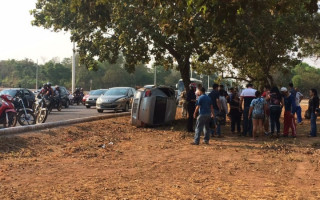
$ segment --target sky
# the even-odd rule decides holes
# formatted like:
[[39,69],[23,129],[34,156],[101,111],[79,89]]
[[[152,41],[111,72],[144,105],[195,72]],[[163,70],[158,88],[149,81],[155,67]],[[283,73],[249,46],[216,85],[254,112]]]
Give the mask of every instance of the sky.
[[27,58],[36,62],[38,60],[39,64],[43,63],[57,57],[61,60],[66,57],[72,57],[72,44],[70,40],[70,34],[63,32],[56,33],[41,27],[32,26],[31,22],[33,18],[30,14],[29,11],[35,8],[36,0],[0,0],[0,25],[1,29],[0,36],[0,60],[15,59],[19,60]]
[[[0,35],[0,60],[15,59],[19,60],[27,58],[39,63],[42,64],[54,58],[59,58],[60,61],[64,58],[72,56],[72,44],[70,40],[70,34],[65,32],[54,32],[40,27],[32,26],[31,22],[33,18],[29,11],[35,8],[35,4],[37,0],[0,0],[0,26],[1,30]],[[304,61],[313,66],[320,68],[320,58],[318,61],[314,58],[304,59]]]

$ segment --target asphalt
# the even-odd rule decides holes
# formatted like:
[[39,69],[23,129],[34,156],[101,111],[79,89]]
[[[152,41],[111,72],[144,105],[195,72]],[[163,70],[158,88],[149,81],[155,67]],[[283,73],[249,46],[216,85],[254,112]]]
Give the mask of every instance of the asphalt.
[[[85,118],[95,116],[102,116],[115,114],[115,112],[113,111],[105,111],[102,113],[98,113],[95,107],[92,107],[89,109],[82,105],[74,105],[67,108],[63,108],[60,112],[55,109],[50,113],[47,119],[46,123],[52,122],[56,122],[69,120],[81,118]],[[3,127],[2,123],[1,125],[0,123],[0,129],[4,128]],[[18,122],[16,126],[20,126]]]

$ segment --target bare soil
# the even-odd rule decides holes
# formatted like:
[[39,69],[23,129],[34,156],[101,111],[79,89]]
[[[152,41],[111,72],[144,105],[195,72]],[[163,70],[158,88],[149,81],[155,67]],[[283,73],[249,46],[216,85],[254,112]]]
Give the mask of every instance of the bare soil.
[[306,138],[310,125],[307,121],[302,125],[298,126],[298,135],[297,139],[289,138],[272,139],[267,137],[261,137],[256,141],[251,141],[246,137],[240,137],[231,134],[229,123],[223,128],[224,138],[213,138],[208,145],[192,146],[193,134],[185,132],[186,121],[178,115],[177,120],[173,125],[153,128],[137,128],[130,125],[128,117],[112,119],[47,130],[16,136],[0,138],[0,199],[174,199],[320,199],[320,138]]

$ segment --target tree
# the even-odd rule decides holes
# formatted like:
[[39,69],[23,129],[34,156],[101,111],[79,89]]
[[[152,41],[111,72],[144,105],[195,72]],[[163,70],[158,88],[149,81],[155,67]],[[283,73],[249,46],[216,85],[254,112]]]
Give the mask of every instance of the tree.
[[233,21],[233,17],[237,14],[237,8],[232,1],[216,0],[210,7],[203,6],[197,2],[191,0],[187,1],[178,1],[166,0],[162,1],[150,0],[107,0],[103,1],[99,0],[84,1],[72,0],[38,0],[36,8],[31,12],[35,19],[32,25],[42,26],[49,29],[51,28],[55,31],[71,31],[72,36],[71,39],[77,43],[78,48],[81,60],[90,69],[97,69],[97,64],[96,59],[102,62],[107,61],[114,64],[120,51],[125,58],[125,69],[130,72],[134,72],[134,67],[142,63],[149,63],[151,55],[155,56],[156,64],[164,66],[166,68],[171,68],[175,62],[187,89],[190,82],[190,70],[191,58],[195,57],[202,62],[208,60],[210,56],[214,54],[217,48],[215,38],[218,34],[221,26]]
[[[252,0],[240,0],[233,3],[238,4],[237,15],[235,18],[235,23],[231,24],[226,23],[221,30],[220,44],[217,53],[213,56],[209,62],[199,63],[198,69],[204,71],[218,72],[224,78],[233,78],[250,82],[254,82],[258,85],[274,85],[274,75],[279,73],[282,74],[287,74],[300,62],[301,54],[301,49],[307,41],[307,38],[319,33],[319,24],[316,19],[319,17],[318,11],[317,1],[311,0],[284,0],[280,1],[272,0],[264,0],[260,1]],[[215,1],[208,1],[208,7]]]

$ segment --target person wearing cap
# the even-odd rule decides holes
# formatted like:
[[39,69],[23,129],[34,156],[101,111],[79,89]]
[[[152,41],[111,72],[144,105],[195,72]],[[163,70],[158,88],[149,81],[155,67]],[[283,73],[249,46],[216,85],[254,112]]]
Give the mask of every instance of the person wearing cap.
[[289,131],[290,127],[292,132],[292,137],[296,137],[296,126],[294,114],[295,112],[295,102],[296,94],[289,93],[287,88],[286,87],[282,87],[281,90],[282,95],[283,93],[284,99],[284,106],[285,110],[284,115],[284,131],[283,135],[284,137],[288,137]]

